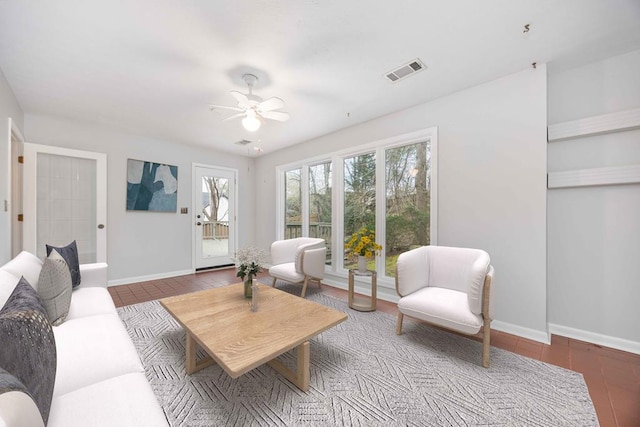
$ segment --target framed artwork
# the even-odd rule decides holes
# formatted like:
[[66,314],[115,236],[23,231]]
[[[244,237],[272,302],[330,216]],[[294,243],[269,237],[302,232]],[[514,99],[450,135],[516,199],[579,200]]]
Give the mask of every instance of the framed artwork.
[[178,168],[176,166],[132,159],[127,159],[127,191],[126,210],[132,210],[166,212],[176,212],[177,208],[177,196]]

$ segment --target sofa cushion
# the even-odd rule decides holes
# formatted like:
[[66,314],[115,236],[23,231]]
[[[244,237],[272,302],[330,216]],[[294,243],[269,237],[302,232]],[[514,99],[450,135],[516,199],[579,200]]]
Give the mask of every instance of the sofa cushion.
[[45,260],[40,273],[38,291],[51,324],[55,326],[61,324],[67,316],[70,306],[72,291],[72,282],[70,273],[66,261],[56,250],[52,250],[50,254]]
[[269,273],[272,277],[276,277],[283,280],[287,281],[291,283],[298,283],[304,281],[305,275],[296,271],[295,262],[291,262],[289,263],[281,264],[273,266],[269,269]]
[[103,314],[65,321],[62,325],[53,328],[58,349],[57,358],[57,369],[54,392],[54,398],[94,383],[125,374],[144,371],[136,350],[126,330],[117,314]]
[[44,426],[41,414],[36,404],[26,388],[17,378],[4,370],[0,367],[0,426],[23,427],[35,427]]
[[454,290],[435,287],[426,287],[412,293],[400,299],[398,303],[398,310],[407,315],[419,319],[450,329],[462,332],[468,334],[474,334],[478,333],[483,323],[482,317],[471,312],[467,300],[467,294]]
[[67,321],[84,317],[90,316],[116,313],[116,309],[111,296],[106,288],[100,288],[96,287],[86,288],[81,287],[73,291],[69,312],[67,316]]
[[23,251],[3,266],[2,269],[19,278],[23,276],[33,288],[37,290],[39,275],[43,262],[36,256],[27,251]]
[[45,424],[48,418],[56,373],[56,345],[52,328],[47,318],[46,312],[37,293],[24,278],[21,278],[15,289],[0,312],[0,363],[2,368],[17,378],[27,389],[36,403]]
[[155,395],[147,381],[144,373],[134,373],[119,376],[98,382],[54,398],[49,422],[47,427],[84,427],[88,425],[110,427],[114,426],[123,427],[159,427],[168,425],[164,414],[157,402]]
[[57,247],[46,245],[46,252],[48,257],[53,249],[56,249],[65,260],[69,268],[72,280],[72,286],[75,288],[80,284],[81,280],[79,264],[77,245],[75,240],[68,245],[63,247]]
[[7,271],[0,269],[0,308],[2,308],[15,288],[19,281],[20,276],[16,276]]

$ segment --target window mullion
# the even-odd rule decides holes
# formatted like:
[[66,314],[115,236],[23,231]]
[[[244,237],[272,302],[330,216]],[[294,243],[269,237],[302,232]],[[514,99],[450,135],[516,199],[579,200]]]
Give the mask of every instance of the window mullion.
[[376,150],[376,183],[375,187],[376,195],[376,218],[375,222],[376,232],[376,242],[382,245],[383,249],[376,258],[376,270],[382,272],[384,274],[386,238],[385,240],[386,231],[386,204],[385,171],[385,147],[378,147]]
[[309,168],[308,164],[301,165],[301,180],[300,184],[301,190],[301,219],[302,235],[308,238],[309,234],[309,199]]
[[344,215],[344,172],[343,174],[344,163],[341,157],[336,156],[332,158],[333,166],[333,170],[332,213],[332,259],[333,271],[343,270],[344,248],[343,236],[344,234],[344,225],[343,221]]

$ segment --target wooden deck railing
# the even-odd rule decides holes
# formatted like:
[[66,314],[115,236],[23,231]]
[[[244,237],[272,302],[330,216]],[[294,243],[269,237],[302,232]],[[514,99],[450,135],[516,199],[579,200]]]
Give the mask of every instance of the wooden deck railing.
[[203,239],[229,239],[229,228],[228,221],[203,221]]

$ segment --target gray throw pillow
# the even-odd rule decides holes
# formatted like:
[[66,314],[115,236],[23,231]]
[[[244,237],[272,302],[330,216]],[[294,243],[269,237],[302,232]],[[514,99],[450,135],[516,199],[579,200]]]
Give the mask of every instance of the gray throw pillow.
[[69,311],[72,292],[72,279],[65,259],[60,255],[56,249],[53,249],[50,254],[44,261],[39,277],[38,286],[38,293],[52,325],[57,326],[63,323]]
[[75,289],[81,282],[81,279],[79,265],[79,261],[77,245],[75,240],[68,245],[63,247],[57,247],[46,245],[46,253],[48,257],[53,249],[57,250],[67,263],[71,275],[72,281],[72,285]]
[[46,316],[46,312],[37,293],[23,276],[0,312],[0,367],[15,377],[26,389],[33,398],[39,410],[45,425],[48,421],[54,386],[57,359],[54,336],[51,325]]

